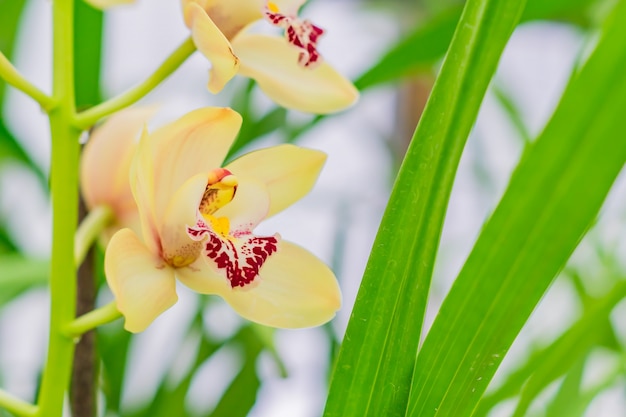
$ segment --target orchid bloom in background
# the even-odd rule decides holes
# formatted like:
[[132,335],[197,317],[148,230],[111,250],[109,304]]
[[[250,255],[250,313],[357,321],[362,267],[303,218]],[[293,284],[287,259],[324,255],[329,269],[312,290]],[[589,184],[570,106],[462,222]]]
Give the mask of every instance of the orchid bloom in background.
[[138,144],[138,137],[147,121],[155,112],[154,108],[143,107],[127,109],[119,112],[110,117],[100,126],[94,130],[85,146],[81,156],[80,176],[81,194],[89,211],[99,206],[107,206],[113,211],[114,223],[102,233],[106,241],[118,230],[124,226],[139,231],[139,220],[137,208],[130,187],[128,179],[130,170],[131,161]]
[[142,331],[159,315],[177,301],[175,278],[198,293],[221,295],[243,318],[273,327],[295,328],[319,325],[331,319],[341,305],[341,295],[335,276],[325,264],[305,249],[281,239],[279,235],[257,236],[252,231],[261,220],[279,212],[308,193],[314,184],[325,160],[325,154],[291,145],[281,145],[246,154],[224,167],[220,166],[241,126],[241,116],[229,108],[204,108],[192,112],[152,133],[143,133],[131,167],[130,184],[141,218],[142,237],[129,229],[122,229],[113,236],[106,250],[105,269],[107,280],[117,302],[118,309],[125,317],[125,328],[132,332]]
[[[238,74],[254,79],[262,90],[274,101],[284,107],[314,114],[326,114],[343,110],[355,103],[359,95],[354,85],[323,60],[317,48],[318,41],[325,31],[310,21],[299,17],[297,12],[306,0],[181,0],[185,23],[190,30],[196,47],[212,64],[209,77],[208,90],[215,94],[221,91],[228,81]],[[252,24],[261,19],[284,30],[284,37],[249,33],[246,29]],[[85,0],[95,7],[102,9],[126,3],[131,3],[135,0]]]
[[[317,43],[324,30],[312,23],[298,17],[298,11],[305,0],[275,0],[271,1],[257,0],[182,0],[185,22],[191,30],[193,39],[197,47],[212,63],[208,90],[216,94],[237,73],[255,80],[263,91],[278,104],[284,107],[311,113],[324,114],[342,110],[353,104],[358,98],[358,92],[352,84],[323,60],[317,49]],[[262,18],[271,24],[284,29],[285,38],[249,33],[245,30],[249,25]]]

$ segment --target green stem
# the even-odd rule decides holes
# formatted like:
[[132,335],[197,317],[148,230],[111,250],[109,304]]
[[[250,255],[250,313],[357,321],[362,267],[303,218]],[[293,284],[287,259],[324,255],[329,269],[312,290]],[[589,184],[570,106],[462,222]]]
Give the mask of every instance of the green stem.
[[124,93],[78,114],[74,120],[74,125],[79,128],[86,129],[92,126],[99,120],[138,101],[150,92],[184,63],[191,54],[196,51],[196,47],[191,38],[188,38],[169,56],[153,74],[140,84]]
[[78,218],[78,187],[79,137],[81,132],[72,125],[72,118],[75,113],[73,27],[74,0],[56,0],[52,3],[53,9],[53,95],[60,105],[49,113],[52,139],[51,184],[53,219],[53,240],[51,262],[50,287],[51,307],[48,352],[38,401],[39,407],[37,415],[43,417],[62,416],[64,397],[69,385],[75,340],[66,336],[63,331],[64,327],[74,319],[76,307],[76,268],[74,264],[74,234]]
[[77,318],[64,327],[65,334],[69,337],[77,337],[99,326],[116,320],[122,316],[122,315],[117,308],[117,304],[114,300],[113,302],[92,311]]
[[56,100],[44,93],[27,80],[11,63],[0,51],[0,78],[4,79],[9,84],[28,95],[40,104],[41,107],[47,112],[51,111],[57,104]]
[[106,226],[110,224],[113,219],[113,212],[109,206],[98,206],[91,210],[81,223],[75,235],[74,260],[76,266],[80,265],[84,259],[90,247]]
[[16,416],[25,417],[32,417],[36,416],[37,412],[37,407],[18,398],[0,389],[0,406]]

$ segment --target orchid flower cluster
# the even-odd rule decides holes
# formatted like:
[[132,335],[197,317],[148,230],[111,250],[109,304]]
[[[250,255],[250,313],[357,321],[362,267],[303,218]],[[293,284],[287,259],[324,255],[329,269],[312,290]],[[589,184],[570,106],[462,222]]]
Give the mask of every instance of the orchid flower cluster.
[[[300,328],[320,325],[330,320],[341,306],[341,293],[333,271],[306,249],[282,239],[279,234],[257,235],[254,231],[259,222],[284,210],[311,191],[327,158],[323,152],[291,145],[281,145],[255,151],[223,164],[242,124],[242,116],[230,108],[209,107],[197,109],[154,131],[145,127],[157,110],[153,107],[131,107],[196,50],[210,61],[208,91],[217,95],[236,74],[253,79],[262,91],[280,106],[317,115],[345,110],[359,98],[355,86],[323,60],[317,46],[325,30],[297,14],[304,0],[182,0],[182,18],[190,33],[190,40],[166,64],[170,66],[155,83],[154,77],[133,91],[82,112],[75,112],[72,60],[58,57],[71,51],[71,17],[74,0],[53,1],[55,61],[53,95],[44,94],[30,83],[0,54],[0,75],[10,84],[33,97],[49,114],[52,136],[53,243],[51,284],[52,310],[49,354],[38,404],[31,406],[0,392],[0,405],[19,415],[57,415],[65,390],[74,338],[123,314],[126,331],[141,332],[177,301],[176,281],[199,293],[219,295],[241,316],[253,322],[280,328]],[[116,300],[112,303],[75,319],[73,263],[80,263],[91,241],[97,235],[106,247],[104,266],[107,283]],[[77,180],[90,214],[80,226],[74,243],[66,233],[76,221],[78,195],[71,182]],[[250,28],[258,22],[281,29],[282,37],[256,33]],[[78,139],[82,131],[100,122],[93,130],[78,161]],[[126,0],[84,0],[101,10],[130,1]],[[88,217],[98,213],[102,218],[93,222]]]
[[[292,328],[315,326],[331,320],[341,303],[339,287],[331,270],[308,251],[275,235],[259,237],[252,232],[262,220],[283,210],[310,191],[325,161],[324,153],[291,145],[276,146],[247,154],[221,167],[242,123],[241,115],[228,108],[205,108],[196,110],[153,132],[149,132],[143,127],[154,110],[146,108],[132,108],[114,115],[94,132],[84,151],[81,175],[82,192],[90,208],[105,204],[114,210],[117,230],[111,237],[106,250],[105,273],[119,310],[125,317],[125,329],[134,332],[142,331],[160,314],[177,302],[176,279],[199,293],[221,295],[243,318],[272,327]],[[252,78],[269,97],[282,106],[314,113],[334,112],[350,106],[358,96],[354,86],[322,59],[316,45],[324,30],[296,14],[303,1],[262,2],[257,0],[237,1],[183,0],[184,18],[197,48],[212,64],[208,86],[211,92],[218,93],[237,73]],[[250,33],[246,28],[259,19],[284,29],[284,37]]]

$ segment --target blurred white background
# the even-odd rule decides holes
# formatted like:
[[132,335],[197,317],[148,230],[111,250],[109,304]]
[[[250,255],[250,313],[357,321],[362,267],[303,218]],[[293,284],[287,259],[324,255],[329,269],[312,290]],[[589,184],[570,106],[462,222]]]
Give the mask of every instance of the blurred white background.
[[[311,250],[335,268],[343,289],[344,306],[332,324],[339,338],[343,335],[381,215],[385,207],[396,167],[387,141],[405,141],[409,138],[393,138],[396,126],[397,85],[377,88],[366,92],[355,107],[338,116],[329,118],[306,134],[298,144],[328,152],[328,162],[317,185],[311,194],[283,213],[263,223],[258,232],[276,233]],[[491,90],[485,98],[478,122],[468,142],[457,175],[440,248],[426,327],[431,323],[441,300],[461,267],[485,219],[494,208],[525,145]],[[512,96],[532,137],[541,132],[587,42],[580,32],[567,25],[532,23],[518,28],[503,55],[495,82]],[[182,21],[179,2],[172,0],[137,0],[137,4],[113,9],[106,16],[103,80],[106,96],[116,95],[145,78],[189,35]],[[277,331],[277,345],[289,371],[289,378],[282,379],[270,358],[264,357],[258,364],[264,382],[251,417],[313,417],[321,414],[325,396],[328,346],[323,329]],[[357,0],[317,0],[306,8],[305,15],[328,31],[320,43],[324,58],[349,77],[355,79],[401,34],[397,16],[366,6]],[[37,372],[45,357],[48,300],[45,291],[35,291],[15,301],[0,314],[0,365],[5,371],[4,388],[24,398],[31,398],[36,387]],[[179,286],[180,302],[156,321],[132,346],[130,377],[125,389],[125,403],[130,408],[151,396],[161,376],[173,360],[185,367],[184,352],[193,352],[194,346],[187,346],[179,353],[181,336],[197,302],[195,294]],[[0,177],[0,212],[9,218],[15,238],[28,254],[47,257],[50,247],[50,208],[35,178],[19,167],[7,167]],[[197,53],[171,77],[141,103],[160,103],[161,111],[149,126],[157,127],[193,109],[210,105],[226,105],[242,80],[234,80],[220,96],[212,96],[206,89],[209,63]],[[14,64],[41,89],[50,92],[51,32],[49,0],[30,0]],[[577,317],[580,309],[567,282],[558,281],[531,319],[503,366],[525,356],[530,341],[542,336],[552,337]],[[37,106],[22,94],[11,90],[4,118],[41,166],[48,167],[49,137],[47,120]],[[241,364],[227,348],[213,357],[193,383],[188,402],[200,411],[213,407]],[[204,316],[212,333],[226,337],[239,326],[240,320],[224,303],[214,303]],[[588,411],[588,416],[614,416],[626,412],[622,383],[619,389],[601,396]],[[621,217],[624,199],[613,195],[611,205],[606,211],[604,233],[624,248]],[[271,134],[254,146],[269,146],[281,140]],[[589,261],[583,246],[576,256],[584,266]],[[262,108],[268,101],[259,92],[257,99]],[[610,359],[598,357],[600,369]],[[503,408],[501,416],[512,412]]]

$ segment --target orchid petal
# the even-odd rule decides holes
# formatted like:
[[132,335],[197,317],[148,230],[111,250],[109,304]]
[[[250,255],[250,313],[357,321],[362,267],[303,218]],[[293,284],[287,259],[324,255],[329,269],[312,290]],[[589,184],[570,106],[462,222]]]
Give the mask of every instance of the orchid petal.
[[155,191],[152,152],[150,145],[150,138],[145,126],[139,142],[138,148],[131,163],[130,172],[130,184],[133,196],[138,208],[141,227],[144,241],[152,253],[157,253],[160,248],[160,241],[158,233],[158,228],[155,216],[155,200],[154,193]]
[[341,293],[333,272],[322,262],[308,251],[294,244],[282,241],[277,252],[269,257],[261,270],[258,284],[248,289],[229,289],[219,293],[242,317],[264,325],[281,328],[300,328],[320,325],[332,319],[341,305]]
[[231,232],[236,234],[245,233],[249,233],[257,226],[259,222],[266,218],[270,205],[270,196],[265,185],[261,182],[249,177],[241,177],[237,176],[239,183],[234,199],[228,204],[218,210],[214,214],[215,217],[225,217],[229,219]]
[[203,173],[194,176],[184,183],[177,191],[172,198],[165,213],[161,226],[160,233],[163,251],[163,257],[171,264],[175,266],[183,266],[188,265],[197,259],[200,253],[201,243],[192,241],[187,234],[187,226],[193,226],[196,222],[196,218],[200,201],[207,184],[207,174]]
[[156,131],[150,135],[150,141],[154,157],[154,183],[160,187],[155,194],[155,210],[157,222],[161,222],[173,195],[184,182],[195,175],[201,173],[207,174],[210,170],[220,166],[239,130],[242,120],[241,116],[231,109],[208,107],[190,112],[176,121]]
[[270,200],[269,210],[266,217],[276,214],[300,199],[309,192],[315,183],[326,159],[326,155],[322,152],[316,150],[306,149],[286,144],[256,151],[246,154],[229,164],[226,168],[238,177],[252,176],[259,181],[263,182],[267,188]]
[[268,236],[257,236],[251,233],[241,234],[236,237],[224,235],[220,229],[221,224],[213,218],[207,223],[204,218],[198,218],[196,225],[187,229],[190,237],[201,244],[201,251],[203,257],[213,270],[227,280],[231,288],[241,287],[248,288],[257,284],[259,279],[259,273],[268,258],[278,251],[280,235]]
[[89,210],[101,204],[108,206],[113,210],[117,223],[128,227],[135,224],[137,207],[132,194],[129,181],[129,174],[131,162],[137,145],[137,138],[143,125],[156,111],[155,107],[131,108],[119,112],[108,119],[99,127],[94,130],[81,155],[80,177],[81,193]]
[[202,258],[198,258],[194,263],[186,267],[175,269],[176,278],[187,287],[199,293],[206,294],[221,294],[232,290],[228,281],[220,271],[213,265]]
[[175,275],[173,270],[147,248],[130,229],[123,229],[115,234],[108,245],[105,257],[105,269],[107,281],[117,301],[117,308],[125,317],[125,327],[128,331],[135,332],[143,331],[156,317],[176,303],[177,297],[175,286]]
[[[251,23],[263,17],[262,11],[265,4],[264,0],[182,0],[183,10],[187,11],[187,5],[191,3],[196,3],[202,8],[224,35],[227,39],[231,39],[243,28],[247,26]],[[192,27],[191,21],[191,17],[185,12],[185,20],[188,27]]]
[[197,48],[212,64],[208,86],[209,91],[214,94],[218,93],[233,76],[237,73],[239,65],[239,59],[234,53],[230,44],[227,38],[206,13],[204,9],[194,2],[190,2],[184,9],[185,19],[192,31],[192,38]]
[[239,73],[255,80],[263,91],[273,100],[281,106],[305,112],[320,114],[333,113],[344,109],[355,103],[358,97],[358,92],[351,82],[338,73],[327,62],[322,62],[314,68],[304,68],[298,64],[299,50],[291,46],[283,38],[257,34],[241,34],[232,41],[233,48],[241,61]]

